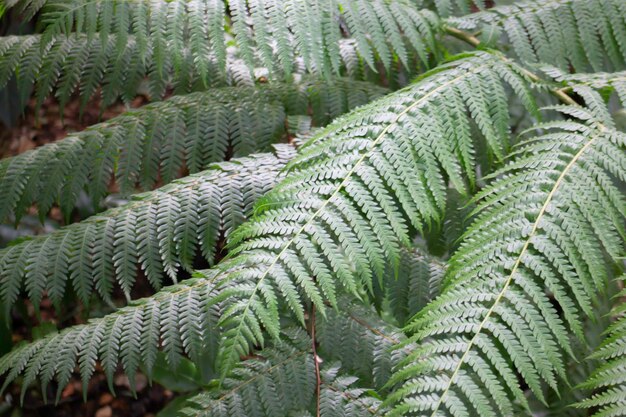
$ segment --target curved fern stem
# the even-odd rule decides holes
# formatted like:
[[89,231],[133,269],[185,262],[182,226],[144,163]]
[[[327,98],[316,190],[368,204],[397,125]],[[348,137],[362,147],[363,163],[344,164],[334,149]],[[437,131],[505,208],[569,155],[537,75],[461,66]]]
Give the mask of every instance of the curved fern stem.
[[582,90],[590,91],[588,89],[595,90],[608,91],[616,94],[623,107],[626,106],[626,71],[611,73],[602,72],[600,73],[586,73],[568,74],[558,68],[550,66],[541,67],[541,70],[560,84],[560,90],[566,93],[573,91],[581,95],[587,96],[590,94]]
[[[467,32],[451,26],[447,25],[444,28],[445,33],[463,41],[476,48],[481,48],[481,41],[475,36]],[[550,93],[552,94],[564,104],[569,105],[577,105],[578,103],[565,92],[561,89],[549,89]],[[531,80],[536,83],[542,82],[539,76],[525,68],[523,68],[525,75]]]

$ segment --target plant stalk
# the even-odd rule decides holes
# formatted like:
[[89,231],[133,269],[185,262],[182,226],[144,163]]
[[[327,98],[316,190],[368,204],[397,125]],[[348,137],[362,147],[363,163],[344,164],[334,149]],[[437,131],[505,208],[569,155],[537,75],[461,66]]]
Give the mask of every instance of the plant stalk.
[[[470,33],[445,24],[444,29],[445,33],[453,37],[463,41],[475,48],[481,48],[481,42],[477,37]],[[550,93],[558,99],[564,104],[569,105],[579,105],[576,101],[561,88],[553,88],[549,89]],[[541,82],[542,80],[538,75],[522,67],[520,67],[528,77],[534,82]]]

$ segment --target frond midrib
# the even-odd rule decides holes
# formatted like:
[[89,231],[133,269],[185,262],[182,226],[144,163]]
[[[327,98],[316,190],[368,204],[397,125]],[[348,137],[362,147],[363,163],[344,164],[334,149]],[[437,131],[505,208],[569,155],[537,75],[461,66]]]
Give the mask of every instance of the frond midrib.
[[[272,269],[296,240],[306,229],[324,210],[335,196],[339,194],[359,166],[368,158],[371,153],[384,138],[389,131],[402,117],[440,91],[447,88],[471,74],[478,72],[489,64],[482,64],[435,88],[416,100],[399,114],[393,121],[386,126],[371,144],[368,150],[356,161],[354,165],[346,174],[342,181],[324,202],[295,233],[290,240],[286,242],[278,254],[274,257],[273,261],[269,264],[260,278],[257,282],[251,295],[247,300],[246,305],[242,313],[242,317],[246,317],[251,306],[254,297]],[[246,320],[240,320],[237,326],[237,335],[241,332]]]
[[502,289],[498,294],[492,305],[487,311],[484,317],[460,358],[459,359],[457,365],[451,375],[446,386],[432,412],[431,417],[435,417],[449,391],[456,382],[455,380],[461,368],[466,361],[477,339],[485,327],[491,316],[509,288],[526,252],[531,244],[531,241],[539,229],[539,224],[548,207],[569,171],[589,148],[608,128],[598,122],[597,127],[598,132],[593,138],[589,139],[573,157],[570,162],[566,165],[548,194],[541,208],[536,217],[532,227],[520,252],[504,284]]

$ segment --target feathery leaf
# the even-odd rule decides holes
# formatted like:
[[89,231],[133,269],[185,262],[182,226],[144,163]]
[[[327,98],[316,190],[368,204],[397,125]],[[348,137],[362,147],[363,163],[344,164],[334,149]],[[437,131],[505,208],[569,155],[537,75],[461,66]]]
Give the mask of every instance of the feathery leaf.
[[[340,119],[314,137],[291,164],[279,186],[257,203],[253,217],[230,235],[231,257],[204,276],[162,291],[153,298],[140,302],[160,312],[153,337],[127,341],[128,345],[154,348],[163,337],[163,346],[172,347],[168,355],[173,364],[180,352],[191,352],[181,341],[187,339],[191,330],[184,328],[169,331],[172,322],[180,322],[195,311],[179,308],[184,303],[206,310],[219,305],[219,327],[224,329],[218,362],[224,375],[248,352],[251,344],[264,345],[266,332],[276,338],[280,333],[279,308],[289,309],[302,322],[306,302],[312,301],[322,316],[327,311],[326,300],[333,305],[340,291],[348,291],[359,297],[372,286],[374,277],[382,278],[388,265],[399,262],[401,245],[409,246],[410,227],[423,228],[429,222],[440,221],[445,202],[445,191],[450,181],[460,190],[467,190],[464,169],[455,151],[461,141],[471,150],[475,139],[469,131],[438,130],[453,107],[463,123],[475,122],[484,136],[482,140],[494,155],[502,155],[508,144],[507,114],[493,111],[486,98],[501,100],[504,95],[504,82],[509,81],[519,94],[528,96],[524,75],[501,55],[480,52],[453,61],[410,87],[363,107]],[[69,328],[63,335],[84,331],[90,334],[99,327],[113,346],[106,353],[107,368],[112,370],[124,323],[128,322],[143,328],[147,317],[128,306],[120,312],[95,321],[85,327]],[[24,371],[37,375],[40,371],[33,356],[40,349],[50,349],[60,339],[51,337],[19,349],[0,359],[0,369],[11,381]],[[46,355],[47,360],[54,360],[54,355]],[[209,325],[199,328],[209,331]]]
[[39,213],[42,218],[54,203],[58,203],[66,217],[70,214],[82,190],[86,189],[96,206],[107,192],[108,186],[114,177],[124,194],[129,194],[138,187],[145,190],[153,187],[157,180],[167,183],[180,176],[183,167],[195,174],[215,162],[264,150],[284,136],[286,114],[307,114],[310,106],[315,122],[322,124],[335,117],[382,95],[385,89],[363,82],[337,79],[329,82],[306,80],[296,86],[275,84],[260,88],[230,87],[179,96],[131,111],[58,141],[0,161],[0,192],[7,197],[0,200],[0,220],[12,214],[18,219],[35,202],[38,206]]
[[577,71],[593,70],[622,69],[626,66],[626,4],[620,0],[529,0],[495,8],[463,17],[450,19],[449,23],[463,29],[481,29],[488,33],[503,31],[520,59],[529,63],[540,62],[553,65],[566,70],[571,66]]
[[513,153],[514,159],[495,175],[496,179],[477,196],[480,202],[473,224],[466,233],[461,247],[450,262],[442,294],[417,316],[408,328],[416,334],[411,340],[420,345],[396,372],[392,382],[403,384],[387,401],[395,403],[394,415],[409,413],[434,416],[449,413],[456,415],[479,414],[485,416],[511,415],[514,403],[527,404],[518,376],[541,401],[543,382],[558,392],[559,381],[565,379],[563,354],[571,354],[570,333],[584,341],[581,322],[585,314],[591,316],[593,301],[606,286],[611,273],[609,260],[616,261],[623,253],[625,202],[622,188],[626,172],[623,157],[626,144],[626,135],[614,129],[605,112],[570,106],[558,106],[561,113],[577,119],[538,126],[554,132],[527,140]]
[[[221,236],[226,236],[247,218],[255,202],[277,182],[279,172],[294,155],[295,151],[287,145],[278,145],[276,154],[263,154],[212,165],[209,170],[183,178],[155,191],[134,196],[131,202],[80,222],[60,229],[50,234],[32,238],[0,251],[0,292],[2,304],[7,309],[13,305],[18,289],[24,286],[29,299],[37,306],[46,292],[56,305],[62,300],[70,280],[80,300],[87,303],[95,290],[102,299],[110,300],[113,284],[117,283],[129,299],[140,268],[154,288],[159,289],[163,283],[164,275],[175,281],[179,267],[191,272],[195,255],[199,252],[212,265]],[[51,259],[66,257],[65,269],[51,268]]]
[[[295,316],[302,316],[302,301],[292,295],[294,291],[311,302],[324,314],[326,301],[334,305],[339,291],[345,290],[359,297],[362,290],[372,290],[374,276],[381,277],[387,263],[397,266],[401,246],[409,244],[410,228],[421,229],[430,223],[440,221],[445,204],[445,193],[449,182],[463,193],[467,188],[465,166],[475,166],[473,159],[462,165],[459,161],[473,153],[474,140],[468,130],[455,132],[443,128],[453,111],[459,123],[475,122],[484,136],[489,150],[498,158],[506,151],[508,134],[508,113],[492,112],[486,101],[504,99],[504,82],[510,80],[520,95],[526,95],[524,75],[498,54],[478,53],[450,63],[408,88],[387,96],[340,119],[324,130],[304,146],[299,156],[288,165],[286,179],[257,204],[254,219],[238,228],[230,238],[231,258],[217,267],[225,274],[226,295],[229,299],[220,324],[228,329],[219,362],[226,371],[251,344],[263,345],[265,338],[262,328],[275,338],[279,333],[277,298],[284,298]],[[462,144],[470,153],[459,156],[456,152]]]
[[[342,57],[339,44],[346,38],[354,38],[359,56],[373,69],[377,59],[388,69],[395,60],[408,67],[409,52],[416,52],[427,66],[429,53],[436,53],[436,37],[440,24],[435,14],[427,10],[419,10],[408,0],[333,0],[322,2],[310,0],[240,0],[227,2],[222,0],[101,0],[96,2],[80,0],[47,0],[43,1],[19,0],[5,3],[7,7],[26,9],[29,17],[40,11],[39,22],[43,31],[42,50],[65,39],[77,38],[82,45],[89,43],[92,49],[109,49],[101,58],[105,63],[113,63],[133,44],[137,65],[142,65],[156,84],[168,80],[164,76],[171,68],[180,82],[191,72],[195,75],[192,80],[206,83],[214,75],[226,71],[227,45],[234,44],[249,73],[259,65],[280,76],[289,76],[295,69],[297,60],[301,59],[307,71],[325,76],[340,74]],[[75,55],[75,48],[54,52],[56,59],[64,59],[67,54]],[[84,63],[91,62],[85,53],[81,58]],[[82,66],[73,69],[76,76]],[[102,67],[93,70],[102,72]]]

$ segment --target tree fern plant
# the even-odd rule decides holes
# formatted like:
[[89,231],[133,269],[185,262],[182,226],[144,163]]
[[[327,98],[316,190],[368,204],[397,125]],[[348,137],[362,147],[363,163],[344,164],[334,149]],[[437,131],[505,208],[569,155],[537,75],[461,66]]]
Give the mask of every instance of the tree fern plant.
[[[63,105],[75,96],[86,107],[97,93],[105,106],[147,90],[155,102],[0,163],[0,220],[19,224],[24,213],[36,210],[41,218],[58,205],[67,224],[50,234],[21,239],[0,250],[0,301],[9,326],[19,305],[33,304],[35,312],[46,298],[61,312],[74,302],[89,307],[105,300],[99,315],[21,345],[0,358],[3,389],[20,382],[23,397],[35,381],[58,396],[75,377],[85,386],[100,368],[110,382],[119,371],[127,374],[133,391],[138,372],[154,379],[157,366],[176,374],[183,362],[204,371],[203,389],[180,399],[173,411],[181,415],[339,415],[514,416],[553,412],[545,392],[590,400],[565,405],[573,415],[593,406],[599,415],[623,415],[620,320],[595,355],[586,323],[621,294],[613,281],[623,269],[625,226],[626,135],[616,117],[625,99],[626,11],[621,0],[487,1],[471,0],[245,1],[189,0],[159,1],[5,0],[3,6],[39,22],[40,34],[0,38],[0,88],[14,78],[26,98],[32,90],[39,105],[51,94]],[[582,370],[597,366],[593,358],[615,358],[578,386],[570,385],[571,363],[590,361]],[[98,214],[72,224],[80,195],[87,195]],[[128,202],[101,212],[103,199],[116,188]],[[156,292],[140,299],[143,280]]]

